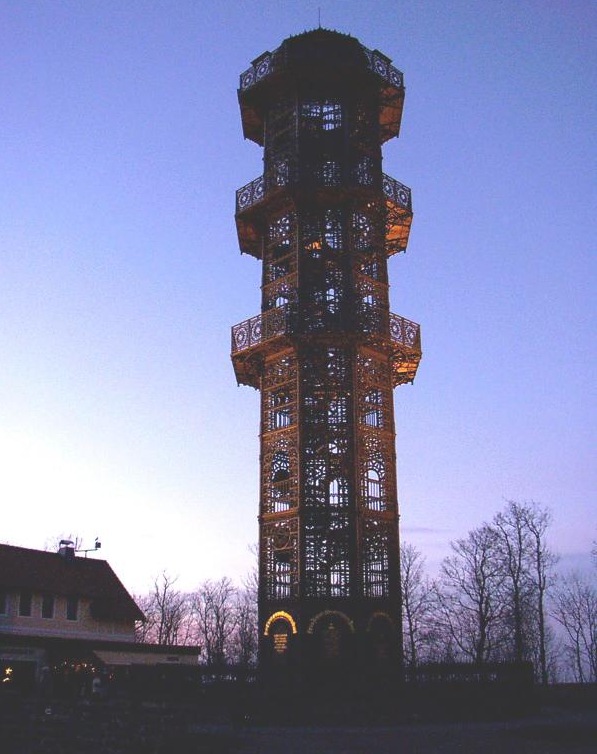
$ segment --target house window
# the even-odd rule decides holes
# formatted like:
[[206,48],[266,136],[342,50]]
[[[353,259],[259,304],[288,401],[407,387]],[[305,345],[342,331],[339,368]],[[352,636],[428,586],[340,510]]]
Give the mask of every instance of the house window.
[[19,615],[25,617],[30,617],[32,613],[32,594],[29,590],[25,590],[20,592],[19,609]]
[[54,596],[45,594],[42,599],[42,618],[52,619],[54,616]]
[[8,596],[6,592],[0,589],[0,615],[7,615],[8,611]]
[[66,619],[74,621],[78,619],[78,613],[79,603],[77,597],[67,597],[66,608]]

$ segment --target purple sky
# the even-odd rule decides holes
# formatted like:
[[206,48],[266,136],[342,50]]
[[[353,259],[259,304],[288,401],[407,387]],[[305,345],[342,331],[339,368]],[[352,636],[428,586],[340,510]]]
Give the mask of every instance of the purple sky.
[[263,51],[275,49],[284,38],[319,25],[345,32],[388,55],[405,75],[407,92],[401,136],[384,147],[384,171],[412,188],[415,217],[408,252],[390,261],[391,310],[422,325],[424,355],[415,384],[396,390],[398,467],[403,539],[419,546],[433,568],[454,540],[494,515],[506,499],[540,501],[553,511],[552,543],[564,565],[585,562],[597,532],[595,496],[595,163],[597,6],[588,0],[362,2],[321,0],[262,2],[0,0],[0,503],[4,512],[1,541],[38,548],[64,534],[78,535],[88,546],[100,535],[105,556],[130,590],[143,592],[164,568],[188,589],[207,577],[241,577],[253,564],[249,546],[257,540],[258,392],[237,387],[229,358],[230,326],[259,311],[259,263],[239,254],[234,222],[234,191],[261,173],[261,149],[243,140],[236,94],[239,74]]

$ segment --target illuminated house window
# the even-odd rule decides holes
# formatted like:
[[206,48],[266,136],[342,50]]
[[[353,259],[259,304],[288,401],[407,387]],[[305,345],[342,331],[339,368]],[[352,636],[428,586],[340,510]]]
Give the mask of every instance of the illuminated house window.
[[32,613],[32,593],[28,590],[24,590],[20,592],[19,607],[19,615],[25,617],[30,617]]
[[66,616],[67,620],[76,621],[78,618],[79,602],[77,597],[68,597],[66,604]]
[[54,605],[55,601],[53,595],[49,595],[45,594],[42,599],[42,618],[51,619],[54,617]]

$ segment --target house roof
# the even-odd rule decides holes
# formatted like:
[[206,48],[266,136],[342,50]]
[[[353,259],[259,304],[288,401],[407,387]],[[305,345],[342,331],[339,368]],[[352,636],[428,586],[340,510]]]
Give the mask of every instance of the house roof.
[[93,558],[70,557],[57,553],[0,544],[0,588],[9,591],[27,589],[33,592],[90,599],[92,615],[97,619],[144,620],[144,615],[106,561]]

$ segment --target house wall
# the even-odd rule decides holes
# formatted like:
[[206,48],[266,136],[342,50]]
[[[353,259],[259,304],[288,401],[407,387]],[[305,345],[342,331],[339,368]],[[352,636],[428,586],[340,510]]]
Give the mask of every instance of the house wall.
[[42,617],[42,594],[32,593],[31,616],[19,615],[20,593],[11,591],[5,595],[5,599],[0,601],[0,632],[18,635],[71,638],[113,640],[135,642],[134,621],[99,621],[90,615],[91,600],[83,598],[79,598],[76,620],[67,619],[67,597],[55,594],[53,617]]

